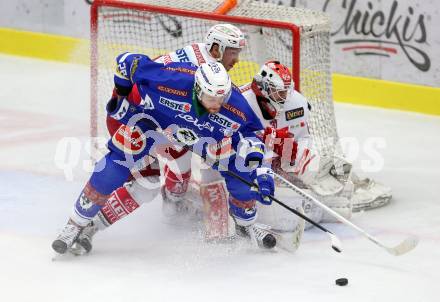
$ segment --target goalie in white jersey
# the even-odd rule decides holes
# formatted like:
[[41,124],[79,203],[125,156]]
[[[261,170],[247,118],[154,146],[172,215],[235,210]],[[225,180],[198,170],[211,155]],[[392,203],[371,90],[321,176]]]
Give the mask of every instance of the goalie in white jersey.
[[[268,145],[273,145],[273,154],[267,159],[271,161],[274,171],[301,185],[306,188],[316,188],[323,196],[315,194],[328,205],[347,218],[351,218],[351,208],[350,197],[352,193],[353,185],[349,180],[342,184],[332,176],[328,175],[329,171],[324,171],[319,167],[320,159],[313,147],[313,141],[308,129],[308,120],[311,107],[304,96],[295,90],[290,71],[283,65],[276,61],[269,61],[262,66],[260,70],[255,76],[253,82],[241,87],[241,92],[263,125],[267,128],[261,135],[262,140]],[[206,229],[207,239],[216,239],[235,235],[233,230],[230,226],[234,223],[228,220],[227,209],[227,204],[234,205],[234,199],[225,192],[224,183],[219,172],[203,165],[197,169],[200,173],[199,191],[201,199],[201,203],[197,195],[184,198],[186,192],[191,171],[191,154],[187,153],[169,163],[169,167],[173,167],[173,171],[179,171],[180,167],[185,167],[183,175],[174,179],[169,179],[170,170],[166,167],[166,185],[174,181],[173,186],[182,190],[171,195],[165,185],[165,204],[174,203],[176,210],[180,205],[196,200],[191,206],[202,205]],[[293,233],[289,240],[299,241],[302,228],[297,217],[276,204],[269,206],[259,206],[257,221],[271,227],[273,231]],[[320,208],[304,200],[290,190],[280,185],[276,188],[275,195],[290,206],[301,210],[305,208],[307,216],[320,223],[324,214]],[[226,133],[233,130],[233,126],[224,121],[212,121],[222,123]],[[337,193],[334,189],[336,182],[338,187]],[[219,221],[218,217],[223,217],[224,221]],[[283,245],[289,249],[293,249],[287,245]],[[282,240],[277,239],[283,246]],[[309,193],[317,193],[313,190]]]
[[[241,92],[251,106],[263,125],[266,129],[263,135],[263,140],[266,144],[273,145],[272,167],[274,171],[314,195],[325,204],[346,218],[350,218],[353,210],[386,204],[391,199],[391,190],[385,186],[367,179],[359,179],[351,170],[351,165],[343,159],[331,156],[320,156],[316,151],[313,140],[309,132],[308,123],[310,113],[313,109],[304,96],[294,89],[294,85],[288,68],[276,61],[269,61],[264,64],[254,78],[252,83],[241,87]],[[259,206],[259,221],[283,232],[293,232],[298,230],[298,218],[287,211],[277,204],[273,204],[269,207]],[[318,222],[336,222],[334,217],[329,215],[320,208],[294,193],[281,183],[277,183],[275,193],[277,197],[290,206],[297,207],[302,206],[307,216]]]
[[[265,143],[273,148],[273,153],[270,159],[274,171],[315,195],[329,206],[347,218],[351,218],[351,204],[350,199],[352,194],[353,186],[351,182],[339,183],[337,179],[329,174],[330,170],[323,170],[328,164],[328,159],[320,158],[314,147],[314,142],[309,132],[308,123],[311,107],[306,98],[295,89],[289,69],[278,61],[267,61],[254,77],[253,82],[241,87],[241,92],[259,118],[265,128],[262,138]],[[259,207],[259,221],[270,226],[275,230],[286,232],[297,232],[298,218],[275,203],[269,207]],[[322,221],[324,214],[321,209],[293,192],[281,183],[277,183],[276,196],[288,205],[297,208],[302,206],[307,216],[318,222]],[[338,191],[332,190],[337,183]]]

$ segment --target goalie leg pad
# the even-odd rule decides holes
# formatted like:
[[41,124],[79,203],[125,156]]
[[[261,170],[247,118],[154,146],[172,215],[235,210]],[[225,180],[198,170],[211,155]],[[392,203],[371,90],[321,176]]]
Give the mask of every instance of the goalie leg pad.
[[[352,205],[351,201],[346,198],[342,196],[328,196],[326,197],[321,197],[321,201],[331,209],[347,219],[351,219],[352,215]],[[328,222],[332,223],[334,222],[338,222],[338,220],[334,217],[326,212],[325,211],[322,220],[322,222]]]
[[353,175],[354,188],[354,192],[352,200],[353,204],[353,211],[356,212],[363,210],[368,210],[380,207],[385,205],[389,203],[392,197],[392,192],[390,188],[380,183],[378,183],[371,179],[367,178],[363,179],[359,179],[356,175]]
[[235,235],[235,230],[233,221],[229,214],[228,207],[228,195],[223,180],[215,182],[200,185],[200,194],[202,199],[204,216],[203,219],[205,227],[205,238],[208,240],[217,240],[231,237]]
[[180,201],[188,189],[188,185],[190,180],[191,174],[190,170],[182,174],[172,171],[167,164],[164,169],[165,180],[165,184],[164,191],[166,198],[172,201]]
[[[302,206],[304,210],[304,214],[309,218],[315,222],[318,223],[322,222],[324,215],[324,211],[321,207],[317,206],[314,202],[304,198],[302,200]],[[307,230],[314,226],[305,220],[305,226],[303,227]],[[310,190],[304,190],[309,194],[313,194]]]
[[131,195],[132,199],[140,205],[142,204],[151,202],[156,197],[157,197],[160,192],[160,186],[161,188],[160,180],[159,176],[147,176],[128,183],[125,186],[127,190],[129,195]]
[[[287,210],[276,203],[273,203],[269,206],[267,206],[262,204],[258,204],[258,222],[271,226],[272,229],[281,231],[286,232],[290,232],[295,230],[300,218]],[[294,193],[288,188],[277,186],[275,190],[275,197],[279,199],[288,206],[292,208],[297,209],[301,206],[302,202],[302,198]]]

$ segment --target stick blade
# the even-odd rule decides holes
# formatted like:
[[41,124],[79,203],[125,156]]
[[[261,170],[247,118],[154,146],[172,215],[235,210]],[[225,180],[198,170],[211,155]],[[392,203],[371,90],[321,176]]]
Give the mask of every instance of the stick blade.
[[337,237],[333,234],[329,232],[328,231],[328,235],[329,235],[331,239],[332,245],[333,250],[334,250],[339,253],[343,252],[342,251],[342,244],[338,237]]
[[420,239],[416,236],[411,236],[407,238],[402,242],[396,246],[392,248],[387,248],[388,252],[396,256],[399,256],[405,254],[410,251],[414,249],[417,245]]

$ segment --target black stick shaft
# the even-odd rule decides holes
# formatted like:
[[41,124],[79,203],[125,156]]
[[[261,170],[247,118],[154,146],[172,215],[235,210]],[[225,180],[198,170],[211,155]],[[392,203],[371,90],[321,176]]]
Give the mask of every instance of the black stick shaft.
[[[288,206],[273,196],[271,195],[267,195],[270,199],[286,209],[300,217],[318,228],[323,231],[326,232],[333,234],[333,233],[326,228],[294,209]],[[251,187],[254,187],[258,189],[258,186],[255,184],[250,182],[239,175],[235,173],[228,170],[224,172],[227,173],[227,174],[239,180],[247,185]]]

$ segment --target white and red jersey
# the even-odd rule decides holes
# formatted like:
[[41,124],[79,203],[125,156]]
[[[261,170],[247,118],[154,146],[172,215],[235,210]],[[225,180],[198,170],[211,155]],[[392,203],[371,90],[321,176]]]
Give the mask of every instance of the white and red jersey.
[[310,114],[309,104],[304,96],[297,91],[293,91],[293,93],[289,93],[284,105],[284,110],[276,115],[274,119],[265,119],[257,100],[257,97],[251,87],[251,83],[240,87],[240,90],[243,95],[255,113],[259,118],[264,127],[271,127],[278,129],[288,128],[288,132],[292,134],[295,140],[305,139],[309,139],[310,135],[308,129],[308,121]]
[[195,44],[188,45],[182,48],[175,51],[159,57],[154,60],[157,62],[168,64],[174,62],[190,62],[197,66],[199,66],[204,63],[217,62],[217,61],[210,53],[207,48],[205,43],[193,43]]
[[[270,119],[265,118],[263,113],[258,103],[257,96],[251,87],[251,83],[240,87],[240,90],[252,109],[258,117],[265,128],[271,127],[276,130],[287,129],[288,133],[292,135],[296,144],[295,148],[294,161],[290,161],[290,156],[287,155],[288,161],[281,160],[280,167],[274,167],[274,161],[272,161],[274,171],[280,168],[285,172],[292,172],[303,181],[307,182],[307,178],[313,178],[313,174],[312,170],[316,167],[311,168],[310,164],[317,154],[313,151],[313,140],[309,132],[308,126],[308,122],[310,114],[310,106],[307,100],[303,95],[296,91],[289,92],[284,105],[284,110],[277,113],[274,118]],[[274,153],[268,153],[275,158],[279,156]]]

